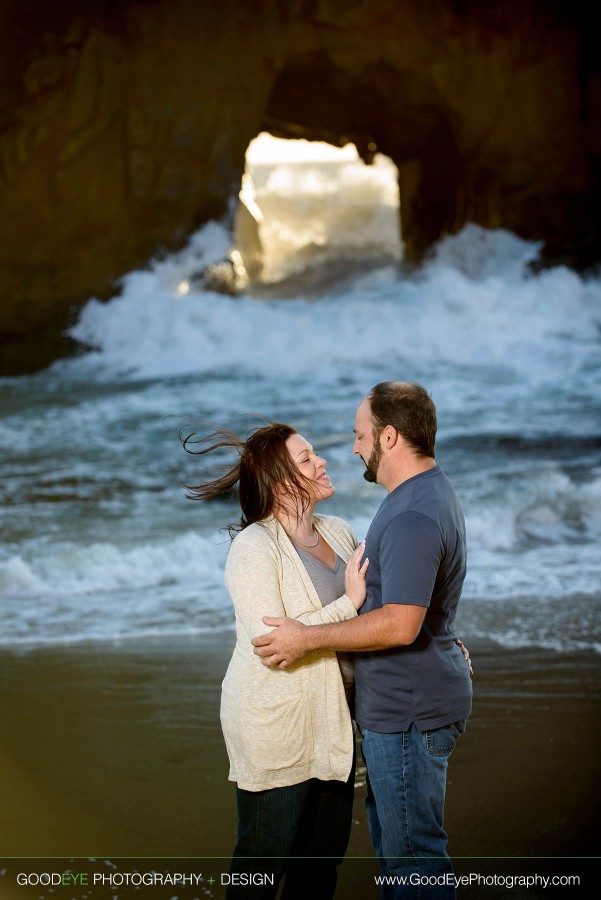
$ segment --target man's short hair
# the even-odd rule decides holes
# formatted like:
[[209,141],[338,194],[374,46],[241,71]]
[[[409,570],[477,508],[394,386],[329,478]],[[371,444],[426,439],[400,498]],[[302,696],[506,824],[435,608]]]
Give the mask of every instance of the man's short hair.
[[373,387],[367,396],[369,401],[376,439],[387,424],[394,427],[419,457],[434,457],[437,426],[436,408],[429,394],[421,384],[389,381],[380,383]]

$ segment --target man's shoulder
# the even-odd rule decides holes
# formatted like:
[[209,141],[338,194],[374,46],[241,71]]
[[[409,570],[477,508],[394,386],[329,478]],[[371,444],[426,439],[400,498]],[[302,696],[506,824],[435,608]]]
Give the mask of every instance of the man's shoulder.
[[413,508],[409,508],[393,513],[381,523],[380,534],[383,540],[390,537],[405,540],[409,539],[413,542],[423,540],[428,536],[438,537],[440,533],[440,526],[437,516],[428,511]]
[[446,507],[457,498],[452,483],[440,466],[436,465],[408,483],[404,492],[399,492],[398,499],[391,496],[396,502],[391,505],[391,509],[395,509],[399,512],[417,512],[436,519],[441,509]]
[[440,483],[440,475],[446,478],[438,466],[420,476],[402,484],[385,498],[372,523],[372,535],[381,538],[385,536],[403,539],[406,535],[411,539],[417,535],[438,536],[440,531],[440,510],[444,505],[444,501],[436,485]]

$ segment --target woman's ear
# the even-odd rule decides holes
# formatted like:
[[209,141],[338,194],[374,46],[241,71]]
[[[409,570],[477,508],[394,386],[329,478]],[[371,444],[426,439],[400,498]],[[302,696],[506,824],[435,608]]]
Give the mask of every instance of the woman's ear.
[[291,487],[289,481],[286,479],[282,480],[284,481],[274,484],[273,488],[273,492],[275,497],[280,498],[286,494],[290,492]]
[[288,480],[284,478],[284,480],[273,485],[273,496],[276,507],[282,508],[286,508],[289,504],[286,503],[286,499],[289,499],[291,494],[291,486]]

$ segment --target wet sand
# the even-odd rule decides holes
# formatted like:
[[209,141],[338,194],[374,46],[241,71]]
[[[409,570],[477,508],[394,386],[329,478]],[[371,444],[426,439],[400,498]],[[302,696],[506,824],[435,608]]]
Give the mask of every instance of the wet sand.
[[[219,689],[234,636],[229,634],[120,645],[38,650],[18,654],[3,652],[0,658],[0,897],[9,899],[49,896],[42,887],[17,887],[15,873],[63,871],[186,871],[204,874],[198,887],[86,888],[79,885],[58,892],[66,900],[102,897],[223,897],[220,872],[226,872],[236,830],[234,786],[227,781],[227,759],[218,721]],[[585,879],[598,857],[599,729],[601,657],[551,654],[543,651],[509,651],[469,644],[476,667],[474,713],[450,763],[446,824],[457,875],[472,875],[472,884],[459,890],[460,898],[548,897],[543,887],[509,888],[490,882],[495,875],[576,874]],[[337,900],[375,900],[377,864],[372,855],[363,806],[365,787],[357,786],[353,829],[348,854],[340,872]],[[561,897],[588,896],[585,882],[556,890]]]

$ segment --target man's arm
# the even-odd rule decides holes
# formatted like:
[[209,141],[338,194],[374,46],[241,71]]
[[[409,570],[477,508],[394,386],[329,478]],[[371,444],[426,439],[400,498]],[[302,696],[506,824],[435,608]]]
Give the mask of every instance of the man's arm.
[[395,604],[385,604],[384,606],[348,621],[324,625],[304,626],[299,622],[285,618],[263,617],[264,623],[276,630],[253,639],[254,653],[261,657],[264,665],[284,668],[314,650],[323,649],[338,651],[364,652],[388,649],[413,643],[421,629],[427,610],[426,606]]

